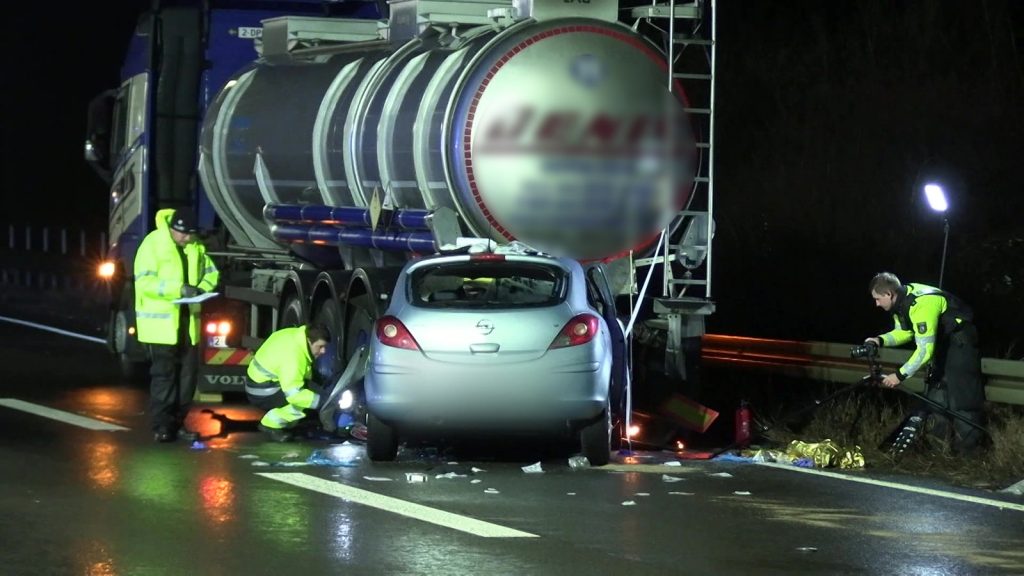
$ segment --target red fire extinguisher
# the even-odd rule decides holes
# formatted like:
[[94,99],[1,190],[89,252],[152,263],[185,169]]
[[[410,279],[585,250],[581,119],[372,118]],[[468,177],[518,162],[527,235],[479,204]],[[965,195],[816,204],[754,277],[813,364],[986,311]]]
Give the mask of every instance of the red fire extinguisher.
[[750,446],[751,436],[751,411],[746,401],[742,399],[735,413],[735,445],[744,448]]

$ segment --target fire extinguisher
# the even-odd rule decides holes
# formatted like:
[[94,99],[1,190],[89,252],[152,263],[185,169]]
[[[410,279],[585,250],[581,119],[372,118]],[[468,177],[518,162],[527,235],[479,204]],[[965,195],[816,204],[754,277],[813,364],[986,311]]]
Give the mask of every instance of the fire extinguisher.
[[739,447],[749,447],[751,439],[751,411],[748,404],[745,400],[741,400],[740,404],[735,413],[735,445]]

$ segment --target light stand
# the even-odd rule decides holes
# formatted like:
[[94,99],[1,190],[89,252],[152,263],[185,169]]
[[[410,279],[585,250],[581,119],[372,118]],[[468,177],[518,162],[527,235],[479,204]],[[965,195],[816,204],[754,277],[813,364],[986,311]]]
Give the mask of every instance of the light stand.
[[945,193],[942,187],[937,184],[929,183],[924,186],[924,192],[929,205],[933,211],[943,214],[944,228],[944,235],[942,255],[938,288],[942,288],[944,274],[944,270],[948,244],[949,228],[949,223],[948,218],[944,215],[948,208],[948,204]]
[[949,223],[948,218],[944,218],[944,235],[942,255],[938,288],[942,289],[947,250],[949,233]]

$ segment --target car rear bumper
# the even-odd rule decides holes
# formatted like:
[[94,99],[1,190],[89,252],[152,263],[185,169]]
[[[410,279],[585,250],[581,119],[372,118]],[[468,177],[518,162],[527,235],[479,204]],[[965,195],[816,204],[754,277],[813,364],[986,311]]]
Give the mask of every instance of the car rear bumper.
[[455,368],[447,364],[431,367],[423,364],[416,372],[396,370],[394,366],[372,366],[364,380],[368,410],[380,419],[399,426],[457,429],[528,429],[548,426],[554,422],[588,420],[600,414],[607,404],[610,373],[608,363],[584,362],[558,366],[533,365]]

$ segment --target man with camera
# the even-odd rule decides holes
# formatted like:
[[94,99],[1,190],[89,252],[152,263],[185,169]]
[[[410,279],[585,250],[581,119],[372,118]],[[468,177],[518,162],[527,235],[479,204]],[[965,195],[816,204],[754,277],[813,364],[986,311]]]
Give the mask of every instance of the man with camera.
[[[893,314],[895,325],[892,331],[865,339],[865,345],[892,347],[915,342],[915,351],[897,371],[882,377],[880,384],[892,389],[927,365],[925,397],[959,414],[978,426],[973,426],[960,419],[939,418],[936,422],[932,432],[941,437],[948,436],[951,425],[953,433],[952,448],[961,453],[977,447],[982,438],[983,405],[985,398],[978,347],[978,336],[971,309],[958,298],[940,289],[921,284],[902,284],[893,273],[883,272],[876,275],[870,283],[870,291],[877,307]],[[921,402],[902,425],[893,443],[892,452],[903,452],[920,432],[928,415],[937,411]]]

